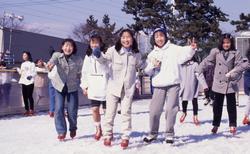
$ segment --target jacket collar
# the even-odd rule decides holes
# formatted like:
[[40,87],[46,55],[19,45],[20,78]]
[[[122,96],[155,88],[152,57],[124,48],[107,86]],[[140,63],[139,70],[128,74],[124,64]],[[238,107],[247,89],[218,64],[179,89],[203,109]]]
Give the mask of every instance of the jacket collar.
[[237,51],[233,50],[231,50],[226,52],[229,52],[228,58],[226,60],[224,57],[222,52],[220,50],[219,57],[224,64],[228,64],[226,63],[228,62],[234,58]]
[[168,40],[166,44],[161,48],[157,47],[159,46],[154,46],[154,48],[156,51],[160,50],[164,50],[168,48],[170,46],[171,42]]

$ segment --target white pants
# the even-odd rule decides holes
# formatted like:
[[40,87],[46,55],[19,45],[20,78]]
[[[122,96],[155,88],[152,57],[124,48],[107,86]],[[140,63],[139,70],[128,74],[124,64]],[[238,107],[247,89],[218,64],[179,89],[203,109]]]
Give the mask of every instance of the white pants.
[[122,139],[129,139],[129,135],[130,137],[132,127],[131,126],[131,112],[132,100],[132,96],[129,97],[124,94],[124,92],[123,90],[121,97],[117,97],[111,94],[107,94],[106,101],[106,111],[104,121],[104,129],[103,127],[104,134],[104,138],[111,138],[113,133],[113,128],[115,116],[116,116],[117,108],[119,101],[121,104],[121,112],[122,124],[121,128],[122,132]]

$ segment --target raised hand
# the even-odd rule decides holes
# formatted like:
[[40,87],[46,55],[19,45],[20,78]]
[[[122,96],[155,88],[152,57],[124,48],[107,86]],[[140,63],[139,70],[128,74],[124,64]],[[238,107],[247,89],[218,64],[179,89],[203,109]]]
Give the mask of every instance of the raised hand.
[[101,54],[100,48],[94,48],[92,51],[93,55],[98,58],[102,55]]

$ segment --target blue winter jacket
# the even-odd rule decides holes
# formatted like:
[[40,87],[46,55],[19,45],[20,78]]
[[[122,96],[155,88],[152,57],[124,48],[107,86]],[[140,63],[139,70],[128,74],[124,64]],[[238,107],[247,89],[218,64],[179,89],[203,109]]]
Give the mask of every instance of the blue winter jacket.
[[250,93],[250,69],[249,69],[245,71],[244,76],[244,91],[246,95],[249,95]]

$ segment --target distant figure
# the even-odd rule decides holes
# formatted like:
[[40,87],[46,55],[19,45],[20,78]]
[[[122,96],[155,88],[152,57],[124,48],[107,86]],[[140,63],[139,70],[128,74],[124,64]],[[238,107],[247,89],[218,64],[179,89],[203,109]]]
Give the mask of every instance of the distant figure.
[[25,108],[26,111],[25,111],[24,115],[28,116],[29,115],[33,115],[34,113],[34,101],[33,97],[34,83],[34,78],[36,75],[35,63],[33,61],[32,63],[32,58],[30,52],[26,51],[24,51],[22,55],[23,61],[24,61],[21,65],[21,69],[17,68],[18,73],[20,74],[20,78],[19,82],[22,86],[23,102],[24,100]]
[[[49,84],[48,88],[49,92],[49,117],[53,118],[54,117],[55,107],[55,91],[56,91],[52,84],[51,79],[52,79],[54,74],[58,74],[57,71],[57,69],[55,65],[52,70],[49,72],[48,73]],[[50,50],[49,52],[51,58],[52,56],[55,51],[52,46],[51,48],[50,46]]]
[[[12,73],[2,72],[0,72],[0,99],[1,101],[0,106],[1,104],[1,103],[7,106],[8,106],[10,102],[9,103],[9,98],[11,87],[11,85]],[[6,63],[3,61],[1,61],[0,64],[0,70],[6,69]]]
[[206,81],[206,82],[208,86],[208,90],[206,91],[204,91],[206,101],[205,99],[205,101],[204,105],[208,105],[208,104],[212,105],[214,100],[214,94],[212,90],[213,81],[214,71],[214,66],[212,65],[208,65],[207,68],[206,67],[203,73]]
[[199,65],[198,62],[194,56],[191,60],[189,60],[181,65],[181,75],[182,79],[181,83],[180,96],[182,101],[182,105],[183,113],[180,119],[181,124],[185,119],[187,115],[187,106],[189,101],[192,101],[193,109],[193,121],[195,125],[199,125],[198,114],[198,102],[199,86],[199,82],[201,86],[202,84],[203,89],[208,89],[207,86],[205,79],[202,73],[199,77],[199,75],[195,73],[195,71]]
[[47,82],[47,78],[46,76],[48,72],[48,71],[45,65],[47,64],[45,63],[44,63],[42,59],[38,59],[37,61],[36,59],[36,68],[37,76],[36,74],[34,84],[35,88],[36,100],[35,102],[38,104],[40,100],[44,97],[45,97],[45,95],[43,91],[43,89],[46,85],[48,81]]

